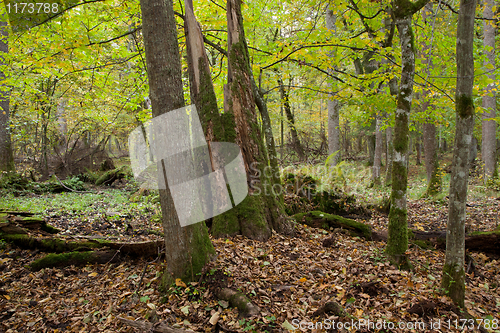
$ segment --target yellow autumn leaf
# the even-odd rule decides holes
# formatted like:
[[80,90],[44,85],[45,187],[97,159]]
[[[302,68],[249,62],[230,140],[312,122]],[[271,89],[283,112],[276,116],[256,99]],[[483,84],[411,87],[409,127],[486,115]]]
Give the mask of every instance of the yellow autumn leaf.
[[356,312],[356,317],[361,317],[363,313],[363,310],[361,309],[356,309],[355,314]]
[[4,297],[8,300],[10,300],[12,298],[8,295],[4,295]]
[[299,278],[299,282],[303,283],[307,281],[308,280],[304,277],[300,279]]
[[88,275],[91,277],[94,277],[98,275],[98,273],[96,272],[94,272]]
[[177,278],[175,282],[176,286],[182,287],[185,288],[188,286],[179,278]]

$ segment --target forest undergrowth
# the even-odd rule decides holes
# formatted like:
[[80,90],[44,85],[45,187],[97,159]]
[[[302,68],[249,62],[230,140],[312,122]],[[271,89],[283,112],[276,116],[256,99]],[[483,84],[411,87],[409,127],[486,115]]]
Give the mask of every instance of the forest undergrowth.
[[[459,332],[472,323],[461,321],[460,313],[440,290],[441,272],[444,259],[444,251],[412,245],[407,253],[414,267],[413,271],[400,271],[391,266],[384,256],[385,243],[353,237],[343,230],[324,230],[297,224],[295,237],[286,237],[276,234],[265,243],[238,237],[212,240],[218,256],[208,265],[196,283],[186,284],[178,280],[165,296],[158,289],[165,263],[157,259],[132,259],[117,264],[89,265],[82,267],[48,268],[32,272],[27,265],[45,255],[35,250],[24,250],[0,241],[0,332],[133,332],[137,330],[120,322],[119,318],[156,322],[165,321],[177,327],[202,332],[284,332],[295,329],[305,332],[333,331],[328,326],[342,318],[322,305],[334,301],[343,306],[351,321],[359,325],[350,332],[408,332],[412,331]],[[89,187],[89,193],[29,194],[18,196],[5,192],[0,198],[0,209],[30,211],[47,219],[48,223],[60,229],[63,237],[88,236],[132,241],[160,239],[161,235],[158,200],[154,193],[137,197],[123,187]],[[489,323],[490,331],[500,331],[500,271],[499,258],[481,253],[467,253],[466,305],[470,314],[484,324]],[[325,190],[331,187],[355,195],[358,203],[372,207],[370,216],[359,221],[371,225],[374,230],[386,230],[388,221],[387,214],[373,209],[390,193],[386,187],[369,187],[370,170],[361,164],[343,163],[325,180],[324,168],[309,166],[285,169],[283,174],[290,172],[309,174],[319,180]],[[409,226],[417,230],[445,230],[447,214],[446,182],[449,175],[444,176],[443,195],[430,199],[419,198],[425,191],[425,178],[421,166],[410,167],[409,210]],[[480,177],[471,178],[466,225],[469,232],[499,230],[500,216],[500,193],[483,186]],[[245,319],[225,301],[217,299],[212,291],[215,280],[246,295],[260,310],[260,315]],[[395,329],[366,327],[367,322],[395,324]]]

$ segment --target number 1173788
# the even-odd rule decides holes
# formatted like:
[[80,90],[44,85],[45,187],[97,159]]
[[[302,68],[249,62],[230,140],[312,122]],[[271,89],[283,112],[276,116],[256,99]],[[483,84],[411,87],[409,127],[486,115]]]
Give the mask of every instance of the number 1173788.
[[6,10],[8,14],[37,14],[41,13],[50,14],[56,14],[60,11],[60,7],[58,3],[43,2],[39,3],[25,2],[21,2],[17,3],[17,2],[12,3],[8,2],[6,5]]

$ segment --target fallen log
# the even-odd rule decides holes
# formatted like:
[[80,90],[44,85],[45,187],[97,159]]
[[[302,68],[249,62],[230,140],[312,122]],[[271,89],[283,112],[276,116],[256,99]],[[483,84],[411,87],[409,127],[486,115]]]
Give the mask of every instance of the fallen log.
[[87,251],[85,252],[72,252],[56,254],[52,253],[40,259],[33,261],[30,265],[30,270],[37,271],[45,268],[64,267],[73,265],[76,266],[83,266],[89,264],[98,264],[115,263],[121,260],[118,251]]
[[[369,225],[347,218],[318,211],[312,211],[291,216],[299,223],[305,224],[311,227],[322,228],[328,230],[332,228],[345,230],[353,236],[358,236],[368,240],[387,242],[387,231],[376,232],[371,230]],[[465,242],[465,248],[470,251],[482,252],[487,254],[500,256],[500,230],[486,232],[479,232],[466,235]],[[432,247],[438,249],[446,249],[446,231],[431,231],[409,230],[409,240],[414,244],[425,248]],[[330,241],[327,241],[324,246],[331,246]]]
[[326,213],[319,211],[311,211],[309,212],[296,214],[292,216],[298,223],[302,223],[307,225],[311,227],[328,229],[331,228],[338,228],[347,230],[351,235],[355,236],[359,236],[364,238],[368,240],[372,240],[372,231],[370,226],[360,222],[350,219],[339,216]]

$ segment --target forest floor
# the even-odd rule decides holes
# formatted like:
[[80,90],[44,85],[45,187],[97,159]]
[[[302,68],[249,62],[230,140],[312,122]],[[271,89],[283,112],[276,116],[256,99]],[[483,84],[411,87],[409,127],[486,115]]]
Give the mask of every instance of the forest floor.
[[[471,253],[467,270],[466,307],[477,323],[463,320],[447,297],[440,292],[441,271],[444,259],[444,251],[410,246],[408,254],[414,267],[412,271],[399,271],[389,264],[383,254],[385,243],[368,241],[337,231],[328,231],[297,224],[295,237],[286,237],[276,234],[265,243],[238,237],[212,240],[217,252],[217,258],[209,264],[199,282],[186,285],[179,281],[165,297],[157,290],[164,262],[135,259],[116,264],[44,269],[37,272],[30,271],[26,265],[45,254],[0,243],[0,332],[133,332],[137,330],[120,323],[118,317],[134,320],[165,320],[176,326],[200,332],[286,332],[294,328],[304,332],[337,331],[328,329],[338,318],[333,314],[325,313],[315,317],[313,313],[329,300],[336,300],[354,318],[350,332],[460,332],[480,324],[489,324],[491,331],[500,331],[500,259],[478,253]],[[49,219],[49,223],[61,229],[64,237],[89,236],[131,241],[159,239],[162,227],[158,222],[159,207],[151,195],[130,203],[130,193],[123,189],[98,189],[86,194],[68,193],[15,197],[8,194],[0,197],[0,209],[30,210]],[[500,193],[477,194],[473,192],[468,203],[467,227],[469,231],[497,229],[500,219]],[[444,195],[440,200],[432,201],[414,198],[409,200],[409,225],[420,230],[446,230],[447,200]],[[209,290],[215,279],[224,280],[228,287],[243,292],[261,311],[259,316],[248,319],[239,317],[237,309],[229,307],[227,302],[218,300]],[[373,211],[371,219],[363,220],[377,230],[387,229],[387,215]],[[322,241],[333,235],[336,244],[323,248]]]

